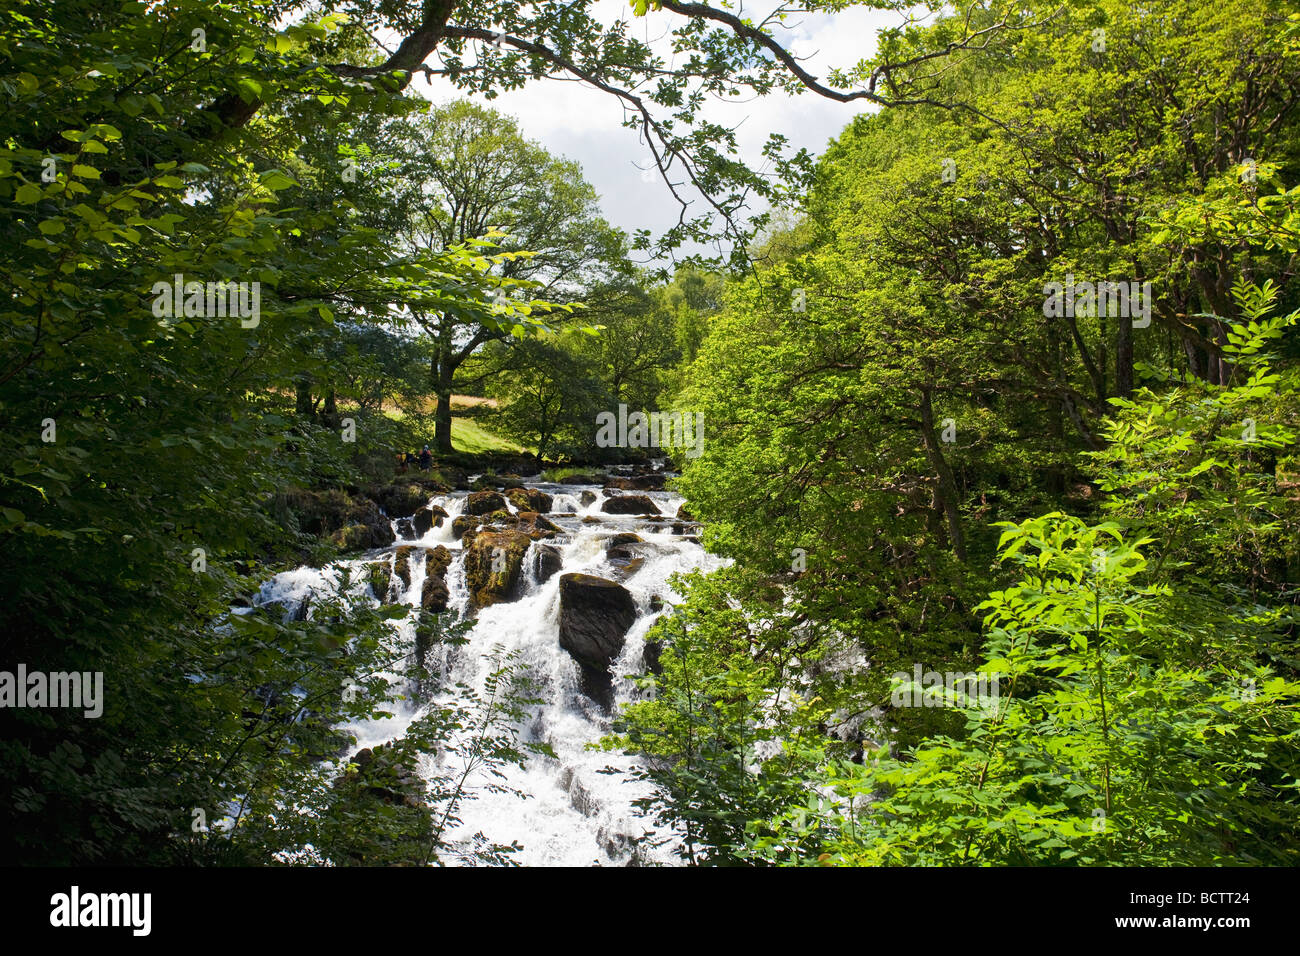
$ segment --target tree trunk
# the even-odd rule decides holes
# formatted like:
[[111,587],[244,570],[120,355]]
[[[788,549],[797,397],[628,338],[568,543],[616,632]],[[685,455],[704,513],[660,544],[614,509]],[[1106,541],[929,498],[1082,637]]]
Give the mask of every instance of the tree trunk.
[[1120,315],[1117,319],[1116,350],[1116,394],[1123,398],[1130,398],[1133,386],[1133,351],[1132,322],[1130,316]]
[[456,366],[452,324],[444,318],[439,330],[434,358],[430,364],[436,399],[434,448],[440,454],[453,454],[451,400]]
[[448,382],[445,386],[440,385],[437,391],[437,406],[435,420],[435,449],[441,454],[451,454],[454,450],[452,443],[451,386]]
[[327,391],[324,397],[324,404],[321,417],[323,423],[330,427],[337,427],[340,420],[338,415],[335,390],[331,387]]
[[922,439],[927,457],[937,477],[936,495],[947,520],[949,536],[953,552],[959,561],[966,562],[966,554],[961,517],[957,504],[958,493],[954,475],[942,453],[934,426],[930,387],[921,387],[921,403]]
[[304,376],[297,380],[295,386],[296,393],[295,404],[295,411],[299,416],[310,417],[314,416],[314,408],[311,391],[311,378]]

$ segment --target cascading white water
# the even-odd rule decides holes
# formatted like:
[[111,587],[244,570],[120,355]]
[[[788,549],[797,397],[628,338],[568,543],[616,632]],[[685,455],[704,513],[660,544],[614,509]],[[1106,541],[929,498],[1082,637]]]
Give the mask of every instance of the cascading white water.
[[[613,666],[615,709],[635,694],[634,677],[641,672],[644,637],[660,612],[652,609],[652,598],[671,604],[680,598],[667,584],[673,574],[698,568],[713,569],[724,563],[681,535],[671,534],[671,522],[653,523],[642,517],[604,514],[599,510],[606,496],[598,486],[532,484],[554,497],[550,518],[565,533],[545,542],[561,551],[562,569],[540,585],[526,555],[523,594],[518,599],[479,610],[466,644],[448,656],[447,683],[463,682],[480,690],[492,667],[489,657],[494,647],[516,652],[540,687],[542,701],[520,728],[522,738],[549,744],[556,757],[532,756],[524,768],[506,767],[508,788],[527,794],[527,798],[481,790],[482,779],[468,782],[473,797],[458,808],[463,823],[448,839],[468,839],[478,832],[496,844],[519,843],[524,848],[514,858],[525,865],[617,865],[631,861],[673,863],[671,849],[634,845],[653,825],[633,812],[632,802],[646,794],[645,785],[627,777],[632,758],[587,749],[611,729],[611,718],[579,690],[579,666],[559,644],[559,583],[562,575],[576,571],[614,579],[617,571],[606,556],[606,543],[615,534],[632,530],[643,538],[644,563],[622,583],[636,603],[637,617]],[[451,610],[464,617],[470,604],[460,545],[450,532],[453,518],[463,513],[467,492],[432,498],[449,515],[417,543],[448,546],[455,558],[446,574]],[[346,725],[358,740],[353,752],[398,738],[421,711],[415,706],[399,709],[392,718]],[[263,589],[262,600],[299,600],[309,588],[329,586],[336,573],[300,569],[278,576]],[[419,602],[425,572],[423,556],[411,562],[411,583],[396,600],[416,608]],[[636,492],[652,499],[666,518],[674,515],[684,499],[670,492]],[[401,640],[415,642],[411,620],[400,624]],[[436,771],[439,754],[424,755],[425,773]],[[580,502],[584,490],[596,496],[586,506]],[[625,772],[612,774],[599,772],[611,767]]]

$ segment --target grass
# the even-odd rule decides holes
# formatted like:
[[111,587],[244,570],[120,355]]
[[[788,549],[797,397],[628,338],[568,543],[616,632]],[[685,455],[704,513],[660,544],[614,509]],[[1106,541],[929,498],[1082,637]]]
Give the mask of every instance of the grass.
[[604,469],[594,466],[586,467],[557,467],[545,469],[542,474],[543,480],[550,482],[558,482],[571,475],[587,475],[603,473]]
[[493,453],[522,453],[527,450],[493,433],[472,419],[452,417],[452,446],[459,452],[470,454]]

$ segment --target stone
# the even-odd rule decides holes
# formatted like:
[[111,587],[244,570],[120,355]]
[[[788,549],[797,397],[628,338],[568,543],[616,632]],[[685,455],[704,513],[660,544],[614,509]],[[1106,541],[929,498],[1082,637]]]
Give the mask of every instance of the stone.
[[430,495],[425,488],[412,482],[396,482],[389,485],[374,488],[369,491],[368,497],[379,505],[389,517],[395,518],[412,515],[415,511],[428,503]]
[[447,512],[439,506],[429,506],[418,509],[411,518],[416,537],[421,537],[435,526],[440,527],[447,516]]
[[606,498],[601,507],[601,511],[608,514],[641,515],[651,515],[658,516],[660,511],[653,501],[645,495],[619,495]]
[[556,547],[543,544],[536,544],[533,549],[535,576],[538,583],[544,583],[562,568],[562,554]]
[[519,592],[522,560],[532,541],[527,535],[511,530],[503,531],[479,530],[466,550],[465,563],[466,583],[470,593],[471,603],[476,609],[513,599]]
[[610,488],[619,490],[656,491],[663,490],[666,482],[666,476],[659,474],[646,474],[627,477],[610,477],[607,481],[607,492]]
[[520,512],[531,512],[546,513],[551,511],[553,504],[553,499],[551,495],[534,488],[515,487],[509,489],[505,492],[505,496]]
[[606,709],[612,707],[613,687],[609,667],[623,648],[626,633],[636,619],[636,607],[630,593],[617,582],[590,575],[569,572],[560,578],[560,604],[559,643],[580,666],[582,691]]
[[480,516],[490,514],[496,511],[507,510],[505,500],[499,492],[488,490],[480,490],[472,493],[467,497],[464,513],[466,515]]
[[561,528],[543,516],[535,512],[521,511],[514,518],[514,529],[529,536],[535,540],[554,537],[562,532]]
[[477,516],[465,515],[461,515],[452,520],[452,532],[455,537],[463,540],[465,533],[469,530],[477,527],[484,523],[484,518]]

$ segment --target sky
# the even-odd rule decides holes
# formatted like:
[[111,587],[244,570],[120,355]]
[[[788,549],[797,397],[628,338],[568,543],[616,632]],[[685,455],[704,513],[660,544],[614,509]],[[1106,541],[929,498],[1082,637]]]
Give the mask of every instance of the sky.
[[[622,128],[623,110],[617,98],[580,83],[542,80],[498,96],[487,104],[517,117],[525,134],[550,151],[581,163],[586,179],[597,189],[605,219],[630,234],[645,227],[657,235],[676,222],[679,207],[656,172],[642,172],[651,156],[634,130]],[[787,136],[792,152],[802,147],[817,155],[868,103],[842,104],[808,93],[798,96],[776,93],[742,102],[716,102],[709,110],[709,119],[737,127],[743,158],[753,166],[761,163],[761,147],[772,130]],[[874,53],[876,29],[898,22],[898,14],[852,8],[841,13],[809,15],[775,35],[790,52],[803,59],[803,67],[816,77],[824,78],[832,66],[847,67]],[[681,17],[661,10],[632,21],[641,38],[668,58],[672,52],[659,40]],[[430,86],[420,79],[410,88],[438,103],[463,95],[440,77]],[[601,0],[594,5],[594,14],[606,22],[630,16],[627,0]],[[776,5],[771,1],[741,6],[742,15],[758,19]]]

